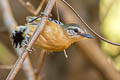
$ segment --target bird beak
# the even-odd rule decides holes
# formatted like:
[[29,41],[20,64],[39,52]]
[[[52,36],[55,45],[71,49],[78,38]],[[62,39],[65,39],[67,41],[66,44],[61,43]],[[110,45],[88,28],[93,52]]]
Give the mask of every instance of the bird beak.
[[93,36],[89,34],[82,34],[82,36],[88,38],[93,39]]

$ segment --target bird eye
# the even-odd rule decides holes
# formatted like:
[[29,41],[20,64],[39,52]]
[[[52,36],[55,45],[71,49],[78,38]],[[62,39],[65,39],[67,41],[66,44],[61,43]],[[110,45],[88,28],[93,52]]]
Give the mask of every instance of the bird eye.
[[74,29],[74,32],[79,32],[78,29]]

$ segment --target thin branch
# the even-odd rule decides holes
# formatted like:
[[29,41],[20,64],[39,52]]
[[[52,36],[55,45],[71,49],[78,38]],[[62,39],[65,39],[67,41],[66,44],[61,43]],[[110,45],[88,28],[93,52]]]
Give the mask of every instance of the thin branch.
[[33,5],[28,1],[26,3],[22,0],[18,0],[29,12],[36,16],[37,15],[38,15],[42,7],[45,2],[45,0],[42,0],[39,5],[37,9],[35,9]]
[[[107,57],[103,54],[105,54],[100,48],[94,39],[92,40],[86,39],[82,39],[84,40],[79,40],[81,41],[77,42],[75,46],[80,49],[78,49],[78,50],[81,56],[81,53],[83,53],[84,57],[88,59],[97,69],[98,70],[101,72],[101,75],[109,80],[120,80],[120,76],[119,72],[115,69],[111,63],[109,63]],[[56,1],[60,4],[57,5],[61,13],[60,15],[66,15],[61,19],[65,20],[63,21],[69,23],[75,22],[76,23],[80,23],[76,17],[75,16],[73,12],[72,14],[72,11],[65,5],[63,4],[61,0],[59,1],[60,0]],[[71,17],[71,21],[70,19]],[[68,14],[69,13],[71,14]]]
[[57,1],[55,4],[56,8],[57,20],[60,21],[59,10],[57,6]]
[[38,25],[38,26],[36,30],[29,43],[27,48],[22,52],[22,54],[18,59],[12,70],[10,72],[6,80],[13,80],[20,69],[22,65],[28,54],[28,51],[31,50],[32,46],[35,42],[39,36],[44,27],[45,24],[48,18],[49,14],[50,14],[55,2],[55,0],[49,0],[49,1],[44,11],[44,14],[41,19],[39,24]]
[[14,30],[17,25],[17,23],[14,18],[9,4],[8,0],[0,0],[0,4],[1,8],[2,12],[1,10],[3,16],[3,20],[10,33]]
[[45,2],[45,0],[42,0],[39,5],[37,9],[38,10],[36,10],[34,15],[38,15],[38,14],[40,11],[42,7]]
[[18,0],[27,10],[33,14],[34,14],[35,10],[35,9],[31,3],[29,2],[26,3],[22,0]]
[[89,42],[89,41],[88,39],[85,43],[85,41],[81,41],[75,45],[75,46],[79,48],[78,51],[82,51],[84,54],[82,55],[86,56],[87,59],[93,63],[93,66],[94,64],[96,68],[100,71],[102,76],[106,78],[108,80],[120,80],[120,75],[118,71],[114,68],[113,64],[109,63],[108,59],[106,55],[103,54],[106,54],[102,52],[98,45],[93,44],[93,41]]
[[[11,10],[11,8],[9,4],[9,1],[7,0],[0,0],[0,4],[1,8],[2,11],[1,11],[3,14],[3,18],[4,22],[10,33],[12,33],[12,30],[13,32],[16,26],[17,26],[17,22],[15,20],[13,16],[13,14]],[[35,76],[34,71],[32,67],[31,63],[28,57],[27,56],[27,60],[26,58],[24,65],[23,63],[23,68],[25,72],[26,76],[28,80],[35,80]],[[20,55],[22,51],[22,48],[21,50],[19,49],[15,49],[17,54],[17,55],[21,56]]]
[[120,46],[120,44],[118,43],[113,42],[106,39],[101,36],[94,31],[82,18],[75,10],[76,9],[71,8],[73,7],[71,6],[64,0],[61,0],[73,11],[83,24],[95,35],[100,39],[108,43],[113,45]]
[[14,65],[0,65],[0,69],[11,69],[13,66]]
[[[27,67],[24,67],[24,71],[25,71],[28,80],[35,80],[35,73],[34,73],[34,70],[32,66],[31,61],[30,61],[29,56],[25,59],[25,61],[24,61],[23,66],[27,66]],[[19,55],[20,56],[20,55]],[[29,66],[29,67],[28,66]]]
[[40,55],[39,59],[40,58],[39,60],[38,69],[36,73],[36,80],[39,80],[41,69],[42,71],[42,67],[45,60],[46,55],[46,51],[45,50],[41,50]]

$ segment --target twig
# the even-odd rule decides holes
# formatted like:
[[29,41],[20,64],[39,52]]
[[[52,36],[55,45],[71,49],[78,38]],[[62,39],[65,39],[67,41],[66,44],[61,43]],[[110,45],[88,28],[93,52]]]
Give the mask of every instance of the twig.
[[[25,71],[28,80],[35,80],[35,73],[34,73],[34,70],[32,66],[31,62],[28,55],[23,64],[23,66],[27,66],[27,67],[24,67],[24,71]],[[20,56],[20,55],[19,55]],[[29,66],[29,67],[28,67]]]
[[[114,68],[113,64],[109,63],[107,58],[103,53],[98,46],[92,43],[94,41],[88,42],[88,39],[86,42],[82,41],[75,45],[76,46],[80,49],[78,50],[81,51],[85,54],[82,55],[86,56],[86,58],[94,64],[97,69],[101,72],[102,76],[109,80],[120,80],[120,76],[119,72],[116,72],[118,71]],[[88,45],[89,42],[89,47]],[[83,46],[84,44],[84,48]]]
[[36,74],[36,80],[39,80],[40,74],[43,64],[45,60],[46,55],[46,51],[45,50],[41,50],[40,55],[39,59],[40,57],[38,67]]
[[22,0],[18,0],[27,10],[33,14],[34,14],[35,10],[35,9],[31,3],[29,2],[26,3]]
[[40,11],[42,7],[45,2],[45,0],[42,0],[37,9],[38,10],[36,10],[34,15],[38,15],[38,14]]
[[32,46],[39,36],[44,27],[45,24],[48,18],[48,16],[50,13],[54,5],[55,1],[56,0],[49,0],[49,1],[44,11],[44,14],[41,19],[39,25],[38,23],[38,28],[36,30],[29,43],[27,48],[22,52],[22,54],[18,59],[12,70],[10,72],[6,80],[13,80],[16,75],[20,69],[22,65],[28,54],[28,51],[31,50]]
[[0,69],[11,69],[13,66],[14,65],[0,65]]
[[[16,26],[17,26],[17,22],[15,20],[13,16],[13,14],[11,10],[11,8],[9,4],[9,1],[7,0],[0,0],[0,4],[1,8],[2,11],[1,11],[3,14],[3,18],[4,22],[10,33],[12,33],[12,30],[13,32]],[[35,80],[35,76],[34,71],[32,67],[31,63],[28,57],[27,57],[24,64],[23,63],[23,68],[25,72],[26,76],[28,80]],[[18,56],[19,55],[20,57],[22,50],[18,49],[17,49],[15,49]]]
[[37,15],[38,15],[42,7],[45,2],[45,0],[42,0],[39,5],[37,9],[35,9],[33,5],[29,2],[26,2],[26,3],[22,0],[18,0],[29,12],[36,16]]
[[[24,71],[26,74],[27,79],[30,80],[35,80],[35,75],[34,70],[32,66],[31,62],[29,58],[29,55],[25,60],[23,66]],[[17,49],[17,53],[20,53],[18,54],[19,56],[20,57],[23,50],[24,49],[21,50]],[[14,68],[13,66],[12,70]]]
[[56,8],[57,20],[60,21],[59,10],[57,6],[57,1],[55,4]]
[[17,23],[13,17],[13,15],[9,4],[8,0],[0,0],[0,4],[1,8],[2,12],[1,10],[2,13],[4,22],[10,33],[14,30],[17,25]]
[[[103,53],[97,43],[93,40],[85,39],[86,40],[81,40],[78,42],[77,42],[75,46],[77,45],[77,49],[78,47],[79,49],[78,51],[82,52],[86,59],[87,58],[88,58],[90,62],[94,64],[101,73],[101,75],[102,75],[109,80],[120,80],[119,72],[116,71],[112,64],[110,64],[104,54],[106,53]],[[62,1],[60,1],[58,0],[58,4],[59,2],[58,6],[61,13],[60,15],[65,15],[63,18],[64,21],[68,23],[69,23],[73,22],[78,23],[78,21],[75,17],[71,10],[69,9],[68,8],[68,7],[63,4]],[[71,21],[69,18],[69,17],[73,19]],[[72,14],[67,14],[70,13]]]
[[113,45],[120,46],[120,44],[118,43],[113,42],[106,39],[101,36],[94,31],[82,18],[75,10],[76,9],[71,8],[73,7],[71,6],[64,0],[61,0],[73,11],[83,24],[95,35],[100,39],[108,43]]

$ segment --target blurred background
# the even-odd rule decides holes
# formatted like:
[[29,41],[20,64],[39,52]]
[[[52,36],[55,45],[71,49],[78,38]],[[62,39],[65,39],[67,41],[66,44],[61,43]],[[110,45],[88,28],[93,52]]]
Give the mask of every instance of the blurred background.
[[[112,45],[100,40],[100,39],[95,36],[87,29],[88,32],[94,36],[94,40],[85,39],[81,40],[78,42],[71,45],[66,51],[68,55],[68,59],[67,57],[66,59],[63,52],[56,53],[52,53],[48,52],[45,59],[40,76],[41,78],[36,80],[119,80],[120,80],[117,75],[120,75],[119,73],[120,69],[120,47]],[[120,20],[120,0],[66,0],[80,15],[91,28],[99,34],[111,41],[115,42],[120,43],[120,26],[119,28]],[[11,20],[8,14],[10,14],[5,12],[5,9],[9,11],[5,6],[5,2],[10,5],[12,13],[12,16],[17,24],[18,25],[24,25],[26,22],[26,17],[29,16],[36,16],[40,13],[36,14],[33,14],[20,3],[20,0],[0,0],[0,80],[5,80],[11,68],[12,68],[18,57],[17,51],[13,48],[11,39],[10,38],[10,31],[12,23],[15,24]],[[63,23],[76,23],[80,25],[85,28],[86,28],[81,22],[68,7],[64,5],[61,1],[57,0],[55,1],[58,1],[56,5],[57,5],[59,11],[60,19]],[[40,57],[40,53],[41,49],[35,47],[33,52],[29,55],[29,62],[33,65],[29,68],[32,68],[34,72],[35,71],[37,70],[39,63]],[[15,78],[14,80],[34,80],[36,79],[33,79],[29,76],[30,72],[27,73],[27,70],[24,68],[22,68]],[[26,2],[29,1],[36,9],[42,1],[43,0],[22,0]],[[52,12],[52,17],[57,20],[56,12],[56,8],[55,6]],[[46,4],[46,2],[42,7],[41,12],[44,8]],[[22,66],[27,68],[29,66],[23,65],[25,66]]]

